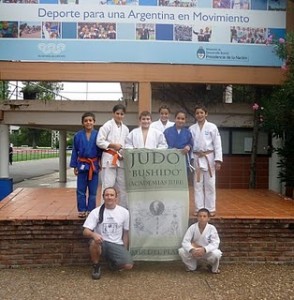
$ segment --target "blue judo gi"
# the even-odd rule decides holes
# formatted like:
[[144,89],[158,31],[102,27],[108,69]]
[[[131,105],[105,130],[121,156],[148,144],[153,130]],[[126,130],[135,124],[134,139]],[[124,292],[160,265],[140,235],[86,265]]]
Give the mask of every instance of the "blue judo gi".
[[[91,135],[89,140],[87,140],[86,134],[85,130],[79,130],[74,136],[72,153],[70,163],[70,167],[77,168],[78,172],[77,179],[77,207],[79,212],[83,212],[92,211],[96,206],[96,198],[98,186],[98,182],[99,162],[102,154],[102,150],[96,145],[96,141],[98,133],[98,130],[92,130]],[[86,201],[86,196],[87,190],[88,188],[88,201]]]
[[[193,141],[191,132],[186,128],[185,127],[180,130],[180,132],[179,133],[177,129],[175,124],[171,127],[167,128],[164,132],[165,137],[168,145],[168,149],[182,149],[186,146],[188,145],[189,146],[192,151],[193,148]],[[192,152],[191,150],[187,158],[187,164],[189,159],[190,162],[191,157],[190,157]]]

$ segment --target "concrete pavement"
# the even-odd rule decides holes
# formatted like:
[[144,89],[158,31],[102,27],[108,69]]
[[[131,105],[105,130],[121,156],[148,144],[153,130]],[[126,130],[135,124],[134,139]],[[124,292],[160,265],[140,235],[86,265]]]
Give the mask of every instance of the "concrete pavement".
[[[13,180],[13,188],[14,190],[19,187],[76,187],[76,179],[71,168],[67,168],[67,182],[65,183],[59,181],[59,158],[50,158],[48,159],[34,160],[15,162],[9,167],[9,175]],[[67,164],[69,166],[69,156]]]

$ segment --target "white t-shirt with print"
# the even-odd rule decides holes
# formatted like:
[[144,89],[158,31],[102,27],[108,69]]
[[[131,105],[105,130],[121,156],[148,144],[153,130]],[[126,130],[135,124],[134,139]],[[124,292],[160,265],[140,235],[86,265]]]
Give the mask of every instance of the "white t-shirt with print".
[[100,224],[98,224],[100,206],[94,209],[89,215],[83,225],[84,228],[87,228],[101,235],[105,241],[111,242],[117,244],[123,244],[122,236],[124,230],[129,230],[129,214],[128,210],[121,206],[117,205],[114,209],[109,209],[105,208],[103,216],[103,222]]

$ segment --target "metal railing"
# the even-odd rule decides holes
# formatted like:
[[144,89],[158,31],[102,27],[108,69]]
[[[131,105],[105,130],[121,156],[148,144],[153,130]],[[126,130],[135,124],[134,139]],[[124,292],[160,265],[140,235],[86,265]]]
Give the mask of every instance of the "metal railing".
[[59,149],[52,149],[48,148],[44,149],[38,149],[24,148],[26,149],[20,148],[14,148],[13,151],[13,162],[25,161],[30,160],[36,160],[50,158],[54,158],[59,157]]

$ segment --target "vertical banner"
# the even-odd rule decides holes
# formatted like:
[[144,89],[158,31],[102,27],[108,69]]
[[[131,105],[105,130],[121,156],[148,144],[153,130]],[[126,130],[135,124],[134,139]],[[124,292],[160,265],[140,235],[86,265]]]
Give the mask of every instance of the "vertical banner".
[[135,150],[126,150],[124,155],[126,178],[130,215],[130,251],[134,260],[157,261],[165,261],[178,259],[178,248],[180,247],[182,239],[188,226],[189,210],[189,196],[186,164],[185,157],[179,150],[162,150],[139,149]]

